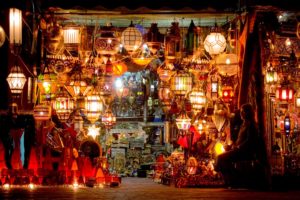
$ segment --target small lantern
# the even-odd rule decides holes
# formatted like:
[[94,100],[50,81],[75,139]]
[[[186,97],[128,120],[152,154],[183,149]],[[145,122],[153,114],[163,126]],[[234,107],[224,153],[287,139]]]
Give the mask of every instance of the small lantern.
[[183,71],[178,71],[177,74],[172,77],[171,82],[171,89],[174,93],[174,94],[179,96],[183,96],[192,89],[192,76],[190,74]]
[[51,116],[51,106],[49,105],[43,104],[39,104],[41,105],[36,105],[34,108],[33,115],[36,121],[37,120],[42,121],[49,120]]
[[57,94],[56,93],[56,98],[53,105],[54,109],[55,109],[59,119],[62,121],[66,121],[69,117],[70,113],[73,111],[74,107],[74,101],[68,93],[63,87],[60,87],[60,88]]
[[162,108],[164,112],[164,113],[168,113],[171,107],[171,103],[173,96],[172,91],[171,91],[169,86],[165,85],[160,85],[158,90],[158,94],[160,101],[161,99]]
[[105,112],[103,116],[102,117],[102,122],[105,126],[108,129],[112,127],[116,122],[116,118],[114,114],[112,113],[111,109],[108,108]]
[[10,44],[17,45],[21,45],[22,43],[22,11],[16,8],[10,8],[9,13],[9,36]]
[[189,98],[192,105],[193,111],[194,109],[195,113],[197,113],[202,110],[203,106],[204,108],[206,103],[206,98],[205,94],[203,90],[195,87],[196,88],[193,88],[189,95]]
[[211,80],[211,98],[212,100],[216,100],[218,97],[219,86],[218,79],[216,77],[212,77]]
[[91,125],[93,126],[88,127],[88,134],[86,134],[90,136],[95,140],[98,135],[100,135],[100,128],[95,126],[95,124]]
[[182,111],[176,119],[176,124],[178,129],[182,131],[186,131],[189,130],[191,124],[191,120],[185,111]]
[[284,131],[287,136],[290,134],[291,126],[291,121],[289,116],[287,116],[289,115],[285,116],[284,121]]
[[278,99],[280,101],[292,101],[294,97],[294,90],[291,88],[287,86],[283,86],[276,89],[276,99]]
[[143,39],[142,36],[141,32],[136,28],[134,26],[132,20],[131,23],[128,28],[125,29],[122,33],[121,38],[121,42],[126,50],[129,52],[132,52],[138,49],[142,44]]
[[8,83],[12,94],[21,94],[23,90],[26,80],[26,78],[21,69],[19,66],[13,66],[10,71],[10,73],[6,79]]
[[157,68],[157,72],[161,81],[165,82],[163,83],[168,83],[171,78],[175,73],[176,72],[171,70],[174,68],[174,67],[172,63],[167,63],[165,64],[161,67]]
[[100,98],[100,94],[94,87],[90,92],[85,99],[85,106],[87,117],[93,124],[97,119],[98,119],[100,115],[103,110],[103,101],[101,97]]
[[181,36],[180,32],[179,23],[177,22],[172,22],[171,29],[170,27],[170,32],[166,35],[165,48],[165,57],[168,59],[174,59],[181,56]]
[[234,96],[234,92],[232,87],[228,85],[224,85],[222,88],[222,98],[225,103],[227,103],[231,102]]
[[142,69],[146,67],[154,58],[153,56],[152,56],[147,44],[143,44],[141,48],[137,49],[137,51],[132,54],[131,58],[134,63],[139,66],[144,67],[140,69]]
[[267,65],[266,78],[266,83],[269,84],[273,84],[277,83],[278,79],[278,75],[276,71],[268,61]]
[[56,79],[56,74],[52,72],[49,71],[48,66],[45,66],[44,71],[44,72],[39,75],[38,78],[38,86],[40,90],[40,93],[45,99],[50,100],[51,100],[51,97],[53,97],[56,91],[57,86]]
[[219,32],[215,30],[208,35],[207,36],[204,41],[204,47],[207,52],[211,55],[216,55],[221,53],[225,50],[226,46],[226,40],[224,36]]

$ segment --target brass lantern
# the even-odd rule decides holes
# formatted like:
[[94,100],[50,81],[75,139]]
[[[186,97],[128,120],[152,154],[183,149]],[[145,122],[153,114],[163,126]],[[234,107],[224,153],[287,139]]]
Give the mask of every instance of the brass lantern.
[[181,57],[181,47],[182,49],[181,42],[181,36],[180,32],[179,23],[177,22],[172,22],[171,29],[170,27],[170,32],[166,35],[165,48],[165,57],[172,60],[177,58],[180,57]]
[[204,41],[204,47],[207,52],[211,55],[216,55],[221,53],[225,50],[226,46],[226,40],[224,36],[217,30],[213,30],[209,35],[208,34]]
[[38,86],[40,90],[40,94],[43,95],[41,96],[47,100],[51,100],[51,99],[54,95],[56,91],[57,87],[57,86],[56,82],[57,78],[55,73],[51,72],[50,71],[48,67],[49,66],[45,66],[43,73],[41,73],[38,77]]
[[55,102],[54,100],[53,108],[55,109],[59,119],[62,121],[66,121],[69,117],[70,113],[73,111],[74,107],[74,101],[65,89],[64,87],[60,87],[58,93],[57,91]]
[[73,98],[77,99],[78,97],[86,95],[88,91],[89,91],[91,87],[87,85],[86,81],[83,79],[82,74],[80,70],[78,70],[72,75],[71,76],[69,81],[67,85],[66,84],[66,88]]
[[93,123],[98,119],[103,110],[103,101],[101,97],[100,98],[100,93],[95,89],[97,88],[93,88],[87,95],[85,98],[85,108],[87,116],[88,119]]
[[177,74],[172,77],[171,82],[171,89],[174,93],[175,95],[179,96],[183,96],[192,89],[192,78],[191,74],[188,73],[184,71],[178,71]]
[[165,64],[158,68],[157,67],[157,72],[159,76],[159,78],[162,82],[167,83],[168,83],[171,78],[175,73],[176,72],[171,70],[174,68],[174,67],[172,63],[165,63]]
[[188,130],[189,130],[191,123],[191,118],[189,118],[189,117],[185,111],[183,110],[176,119],[176,123],[177,127],[180,131],[184,131],[184,132]]
[[171,107],[171,103],[173,96],[172,92],[169,86],[164,84],[160,84],[158,91],[158,95],[162,105],[162,109],[166,115],[168,113]]
[[10,73],[6,79],[8,83],[12,94],[17,94],[15,95],[21,94],[23,89],[26,82],[26,78],[21,69],[19,66],[13,66],[10,71]]

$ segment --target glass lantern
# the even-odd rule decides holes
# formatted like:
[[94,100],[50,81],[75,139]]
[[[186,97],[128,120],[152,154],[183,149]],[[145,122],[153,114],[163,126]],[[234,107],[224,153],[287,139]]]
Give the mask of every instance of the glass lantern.
[[10,73],[6,79],[8,83],[12,94],[16,94],[17,95],[22,93],[24,86],[26,82],[26,78],[24,74],[19,66],[13,66],[10,71]]

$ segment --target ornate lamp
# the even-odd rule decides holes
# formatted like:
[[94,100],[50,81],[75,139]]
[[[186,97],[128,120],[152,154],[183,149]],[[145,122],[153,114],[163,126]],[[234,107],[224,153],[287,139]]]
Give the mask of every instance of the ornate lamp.
[[135,52],[133,53],[131,58],[133,62],[137,65],[145,67],[151,62],[154,58],[151,54],[147,44],[143,44],[141,48],[140,48]]
[[26,78],[22,71],[20,67],[16,65],[11,68],[10,73],[6,79],[8,83],[12,94],[16,94],[17,95],[22,93],[24,86],[26,82]]
[[226,46],[226,40],[224,36],[218,31],[216,27],[214,29],[209,35],[208,34],[204,41],[204,47],[207,52],[211,55],[216,55],[221,53],[225,50]]
[[294,97],[294,89],[290,87],[287,84],[286,86],[278,87],[276,90],[276,94],[275,92],[276,98],[280,101],[292,101]]
[[74,107],[74,101],[65,89],[64,87],[60,87],[58,93],[57,91],[55,102],[54,100],[53,108],[55,109],[59,119],[62,121],[66,121],[69,117],[70,113],[73,111]]
[[165,84],[160,84],[158,91],[158,94],[160,101],[161,99],[162,109],[166,115],[168,113],[171,107],[171,103],[173,96],[172,92],[169,86]]
[[84,96],[89,91],[91,87],[87,85],[86,81],[82,78],[82,75],[81,70],[77,70],[73,75],[72,74],[69,81],[66,85],[66,88],[73,98],[75,98],[75,99],[81,96]]
[[22,11],[16,8],[10,8],[9,13],[9,38],[10,44],[15,46],[16,45],[18,46],[22,44]]
[[212,100],[216,100],[217,99],[219,95],[218,96],[219,89],[219,85],[218,78],[214,76],[212,77],[211,78],[211,98]]
[[138,49],[142,44],[143,39],[142,36],[141,32],[134,26],[132,20],[131,23],[128,28],[125,29],[122,33],[121,38],[121,42],[126,50],[129,52],[132,52]]
[[51,106],[46,104],[39,104],[34,107],[33,115],[35,119],[40,121],[49,120],[51,116],[52,110],[51,111]]
[[194,87],[190,93],[189,92],[189,97],[192,107],[195,112],[196,113],[197,113],[202,110],[203,107],[205,107],[206,101],[206,96],[203,90],[198,87]]
[[180,96],[185,96],[186,93],[190,91],[191,91],[192,87],[192,76],[188,73],[184,71],[178,71],[177,74],[172,77],[171,82],[171,89],[174,93],[175,95]]
[[183,110],[176,119],[176,123],[177,127],[179,130],[184,132],[188,130],[189,130],[191,124],[191,120],[185,111]]
[[181,56],[181,36],[180,32],[179,23],[177,22],[172,22],[171,29],[170,27],[170,32],[166,35],[165,48],[165,57],[168,59],[174,59]]
[[299,89],[295,96],[295,104],[296,108],[300,108],[300,91]]
[[112,112],[110,108],[107,108],[104,114],[103,116],[102,114],[102,122],[108,130],[109,129],[116,123],[116,118],[115,116]]
[[44,69],[43,73],[41,73],[38,77],[38,86],[40,90],[40,94],[47,100],[51,100],[51,99],[54,95],[56,91],[57,87],[56,80],[56,74],[52,72],[49,71],[47,64]]
[[219,54],[216,58],[216,63],[215,63],[217,67],[218,71],[218,73],[224,76],[232,76],[237,74],[238,72],[238,57],[236,54],[232,53],[221,53],[223,54]]
[[103,110],[103,101],[101,97],[100,98],[100,93],[95,89],[97,88],[93,88],[85,98],[85,108],[87,116],[88,119],[93,123],[98,119]]
[[174,67],[172,63],[165,63],[165,64],[158,68],[157,71],[158,74],[160,79],[163,83],[168,84],[168,83],[171,78],[175,73],[176,72],[171,70],[174,68]]

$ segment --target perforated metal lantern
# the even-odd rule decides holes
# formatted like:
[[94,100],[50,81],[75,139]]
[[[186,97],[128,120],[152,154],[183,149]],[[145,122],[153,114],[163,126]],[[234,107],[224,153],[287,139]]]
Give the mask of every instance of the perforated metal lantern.
[[85,98],[85,107],[87,118],[93,123],[98,119],[99,119],[100,114],[103,112],[103,101],[101,97],[100,98],[100,94],[94,87],[88,94]]
[[58,93],[57,91],[55,102],[54,100],[53,108],[55,109],[59,119],[62,121],[66,121],[69,117],[74,108],[74,101],[64,87],[60,87]]
[[109,129],[110,128],[116,123],[116,118],[114,114],[112,113],[111,109],[108,108],[105,112],[102,117],[102,122],[105,126],[105,127]]
[[22,93],[24,86],[26,82],[26,78],[24,74],[19,66],[13,66],[10,71],[10,73],[6,79],[8,83],[12,94],[18,94]]

